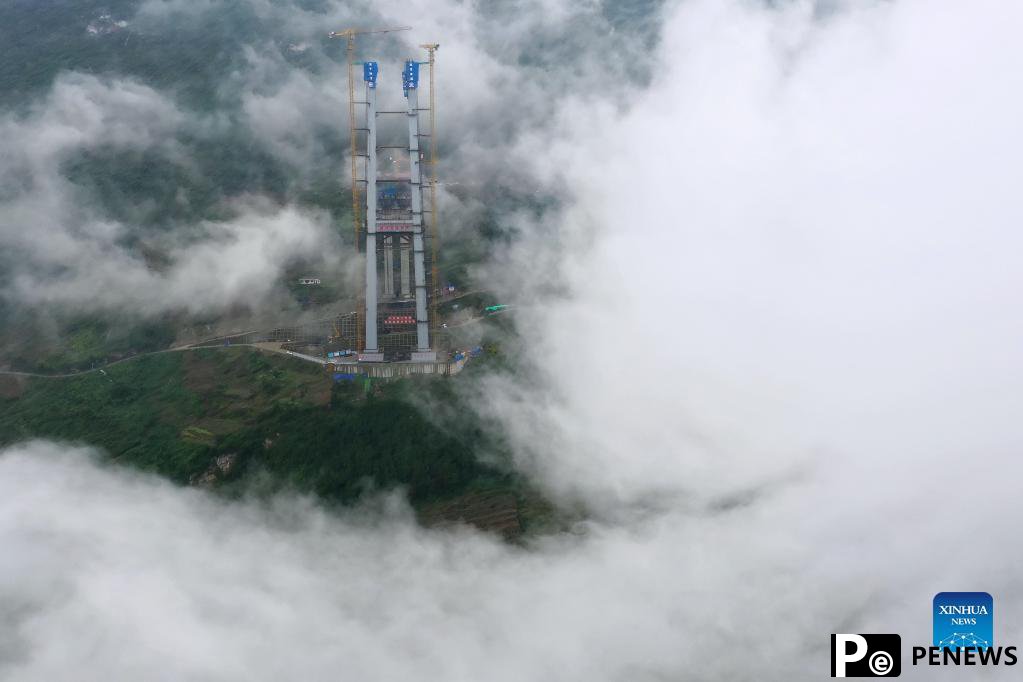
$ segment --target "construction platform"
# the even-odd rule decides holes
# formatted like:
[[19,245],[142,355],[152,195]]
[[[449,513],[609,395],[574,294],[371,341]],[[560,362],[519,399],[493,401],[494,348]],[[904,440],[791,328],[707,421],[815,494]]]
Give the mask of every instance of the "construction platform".
[[451,376],[461,372],[468,358],[464,358],[448,361],[424,362],[378,362],[336,361],[326,363],[328,372],[337,380],[354,379],[364,377],[379,379],[393,379],[416,375],[446,375]]

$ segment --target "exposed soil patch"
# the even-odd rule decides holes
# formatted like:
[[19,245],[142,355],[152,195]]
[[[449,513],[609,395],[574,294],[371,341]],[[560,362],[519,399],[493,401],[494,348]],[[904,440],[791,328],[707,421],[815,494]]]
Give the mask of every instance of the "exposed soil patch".
[[205,472],[192,477],[190,483],[195,486],[200,487],[211,487],[218,481],[229,475],[233,470],[237,462],[237,453],[227,453],[217,457]]
[[26,377],[7,375],[0,375],[0,399],[17,399],[23,394],[28,381]]

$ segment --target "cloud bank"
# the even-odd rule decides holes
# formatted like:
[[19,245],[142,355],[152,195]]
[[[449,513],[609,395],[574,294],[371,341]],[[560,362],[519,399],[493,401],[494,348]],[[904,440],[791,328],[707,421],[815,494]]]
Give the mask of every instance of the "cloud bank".
[[328,244],[337,254],[337,239],[324,212],[278,205],[262,197],[240,196],[221,205],[222,219],[166,226],[122,221],[101,210],[68,175],[68,165],[87,154],[127,154],[149,153],[187,166],[186,150],[177,138],[184,130],[210,125],[182,111],[171,99],[138,82],[69,74],[58,79],[48,97],[25,113],[0,119],[0,133],[9,141],[0,164],[0,241],[7,264],[5,295],[25,305],[151,314],[175,310],[198,312],[225,309],[234,305],[256,305],[271,293],[286,264],[298,258],[316,259]]
[[[539,225],[510,264],[540,263],[553,271],[527,270],[525,302],[537,298],[522,314],[535,347],[531,357],[555,397],[522,423],[545,422],[588,446],[538,464],[552,480],[596,485],[602,491],[620,484],[628,496],[662,486],[701,494],[784,470],[796,450],[806,466],[854,457],[906,467],[970,457],[1007,466],[1021,441],[1012,416],[1020,406],[1022,319],[1012,311],[1022,279],[1015,264],[1023,202],[1013,186],[1014,159],[1023,143],[1014,123],[1023,108],[1023,98],[1004,85],[1003,65],[1018,57],[1012,29],[989,26],[997,12],[904,2],[854,6],[821,21],[802,3],[770,10],[737,3],[687,3],[666,24],[659,76],[628,114],[567,104],[562,121],[566,139],[546,154],[524,141],[549,176],[563,178],[577,200],[557,224],[561,261],[546,259],[552,228]],[[571,293],[561,301],[539,298],[554,279]]]
[[[517,318],[530,345],[521,381],[493,381],[480,404],[506,424],[522,470],[559,502],[584,505],[592,519],[575,531],[512,548],[468,531],[423,531],[394,500],[337,518],[301,501],[281,500],[275,508],[217,502],[199,493],[105,469],[38,443],[0,457],[0,546],[17,548],[0,559],[8,643],[0,655],[13,679],[55,679],[68,670],[102,679],[336,679],[789,680],[826,675],[831,632],[901,632],[907,645],[928,643],[931,597],[942,590],[987,590],[996,597],[996,640],[1019,643],[1021,550],[1011,541],[1020,509],[1018,490],[1023,327],[1018,312],[1021,201],[1015,187],[1023,97],[1006,81],[1020,58],[1017,36],[1023,10],[999,3],[907,2],[784,5],[694,2],[666,7],[651,82],[626,105],[575,91],[559,98],[551,124],[515,138],[514,152],[542,182],[564,186],[574,200],[537,222],[516,216],[524,238],[490,270],[522,304]],[[905,667],[909,679],[953,679],[963,671]],[[1008,679],[1012,669],[983,671],[989,679]]]

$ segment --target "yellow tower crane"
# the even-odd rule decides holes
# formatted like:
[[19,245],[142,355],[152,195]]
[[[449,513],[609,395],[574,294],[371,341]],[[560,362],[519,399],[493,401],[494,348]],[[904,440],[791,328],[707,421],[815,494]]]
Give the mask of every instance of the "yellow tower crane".
[[[411,30],[409,26],[375,29],[358,29],[350,28],[339,31],[329,32],[329,38],[344,38],[346,42],[346,48],[349,96],[349,110],[351,157],[352,191],[353,224],[355,236],[356,249],[358,249],[360,234],[360,207],[356,153],[355,81],[353,71],[355,47],[355,35],[379,34]],[[357,337],[357,348],[361,352],[363,343],[363,315],[359,314],[356,333]]]

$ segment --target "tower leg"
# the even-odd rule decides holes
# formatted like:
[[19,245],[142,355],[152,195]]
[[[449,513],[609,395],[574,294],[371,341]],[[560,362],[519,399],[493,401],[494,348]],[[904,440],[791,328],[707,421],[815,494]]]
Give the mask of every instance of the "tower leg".
[[406,91],[408,107],[410,170],[410,179],[412,186],[412,210],[413,226],[412,243],[413,249],[416,309],[417,347],[412,356],[412,361],[427,362],[436,361],[436,353],[430,348],[423,231],[423,211],[422,182],[420,163],[418,93],[416,87],[409,87]]
[[364,350],[359,359],[366,361],[383,361],[383,356],[378,347],[377,310],[378,296],[376,215],[377,205],[377,191],[376,184],[377,168],[376,147],[377,143],[376,128],[376,88],[371,86],[366,88],[367,114],[367,160],[366,169],[367,191],[366,199],[367,213],[365,304],[365,339]]

